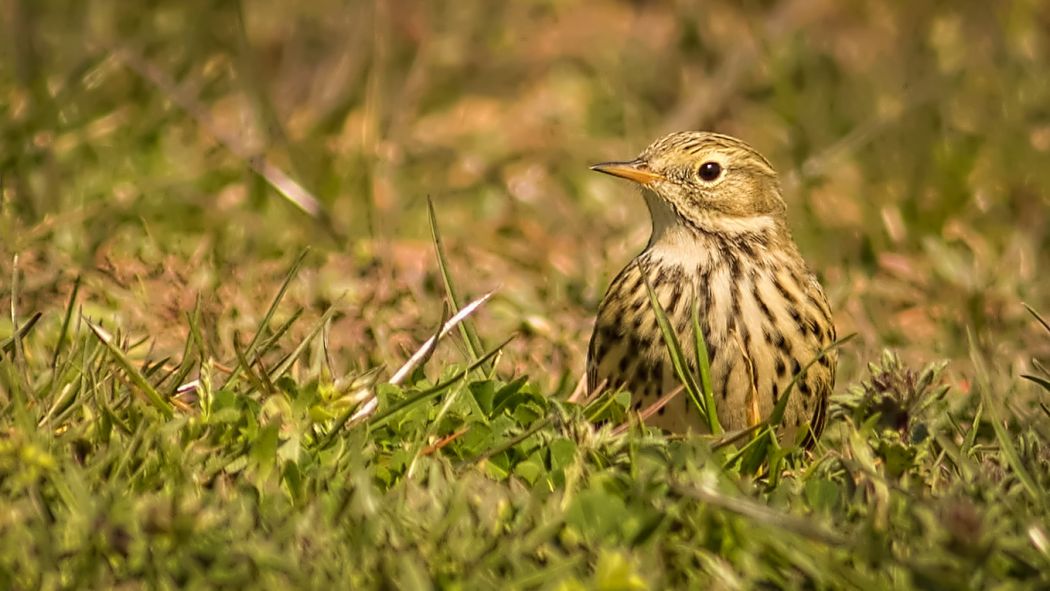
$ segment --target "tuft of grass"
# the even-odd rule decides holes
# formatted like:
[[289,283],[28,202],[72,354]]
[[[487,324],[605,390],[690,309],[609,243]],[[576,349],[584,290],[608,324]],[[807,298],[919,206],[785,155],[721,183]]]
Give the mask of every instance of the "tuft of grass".
[[[0,575],[9,586],[101,587],[173,579],[184,585],[314,586],[335,576],[359,587],[418,583],[478,586],[505,584],[580,586],[629,582],[632,588],[684,587],[734,581],[740,585],[922,587],[935,583],[979,587],[1006,580],[1037,587],[1045,585],[1049,437],[1041,420],[1002,406],[990,411],[993,397],[958,397],[942,379],[942,362],[915,371],[890,352],[869,367],[868,377],[833,400],[831,427],[812,457],[772,464],[758,480],[733,459],[739,451],[700,439],[673,439],[637,429],[618,433],[589,421],[586,408],[547,396],[526,377],[509,381],[477,370],[506,348],[506,342],[469,364],[442,366],[434,380],[417,371],[402,384],[375,385],[380,410],[365,421],[346,426],[345,402],[368,378],[341,386],[317,366],[291,361],[296,377],[237,348],[241,379],[223,381],[213,360],[199,362],[195,400],[171,406],[166,395],[182,361],[134,362],[135,342],[119,349],[85,319],[62,330],[32,332],[23,341],[27,374],[51,376],[33,398],[5,397],[0,465],[0,491],[10,509],[0,544]],[[302,341],[288,341],[292,326],[265,356],[300,361],[323,348],[322,333],[312,326]],[[2,392],[11,393],[16,360],[9,350],[0,359]],[[978,383],[989,392],[1017,385],[987,371]],[[170,413],[134,403],[147,388],[161,397]],[[628,400],[612,396],[606,402],[626,414]],[[66,311],[57,309],[52,320],[60,328]]]

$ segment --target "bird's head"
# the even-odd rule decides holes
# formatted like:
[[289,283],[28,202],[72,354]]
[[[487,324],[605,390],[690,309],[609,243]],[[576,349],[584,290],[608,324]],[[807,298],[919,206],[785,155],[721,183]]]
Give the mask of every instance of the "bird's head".
[[775,171],[766,159],[747,143],[733,137],[714,133],[689,131],[670,134],[652,143],[634,160],[596,164],[590,169],[634,181],[641,186],[653,218],[654,234],[668,225],[682,223],[707,232],[728,232],[780,225],[784,220],[786,208]]

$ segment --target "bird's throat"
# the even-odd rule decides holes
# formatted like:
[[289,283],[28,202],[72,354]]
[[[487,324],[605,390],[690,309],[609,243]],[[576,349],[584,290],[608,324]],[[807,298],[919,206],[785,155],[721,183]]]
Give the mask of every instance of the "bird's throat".
[[647,247],[696,245],[697,241],[704,242],[713,235],[726,239],[732,239],[743,236],[762,236],[768,238],[776,237],[786,232],[786,226],[773,215],[736,216],[710,209],[691,209],[687,218],[668,201],[647,188],[643,188],[642,192],[650,213],[653,230]]
[[643,188],[642,193],[650,213],[652,225],[652,231],[648,246],[650,247],[668,240],[676,241],[682,237],[677,235],[686,231],[686,223],[671,206],[668,202],[649,189]]

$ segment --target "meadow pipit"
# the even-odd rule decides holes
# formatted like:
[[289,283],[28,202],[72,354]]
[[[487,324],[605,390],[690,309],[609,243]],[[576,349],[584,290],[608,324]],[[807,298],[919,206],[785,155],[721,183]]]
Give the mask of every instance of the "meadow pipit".
[[[807,426],[805,445],[810,445],[823,429],[828,395],[833,387],[836,362],[835,352],[819,353],[836,339],[831,313],[821,286],[803,261],[786,224],[786,209],[775,170],[761,154],[738,138],[713,133],[680,131],[657,140],[632,161],[597,164],[591,169],[639,183],[651,216],[652,232],[647,247],[614,279],[601,303],[588,352],[588,387],[592,391],[601,386],[631,390],[635,409],[648,405],[679,386],[642,274],[646,275],[690,363],[696,364],[693,307],[698,303],[699,321],[708,352],[712,390],[720,423],[727,431],[746,428],[765,420],[796,374],[801,374],[791,391],[780,433],[789,440]],[[659,410],[647,423],[676,432],[708,431],[689,397],[683,394]]]

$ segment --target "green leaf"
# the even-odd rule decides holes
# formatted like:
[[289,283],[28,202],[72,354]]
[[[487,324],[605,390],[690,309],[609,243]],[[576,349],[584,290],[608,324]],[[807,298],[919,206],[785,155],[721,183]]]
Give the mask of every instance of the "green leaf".
[[263,427],[251,445],[250,458],[258,473],[260,481],[265,481],[276,467],[277,452],[279,441],[279,425],[271,424]]
[[566,522],[587,537],[597,541],[620,533],[622,525],[629,521],[630,516],[624,501],[620,496],[608,493],[600,488],[592,488],[583,491],[576,496],[566,514]]
[[643,591],[649,588],[645,580],[624,552],[603,550],[599,557],[595,570],[594,581],[594,588],[599,591]]
[[814,477],[806,480],[804,489],[806,498],[808,505],[816,511],[827,514],[832,513],[838,506],[842,497],[842,492],[840,486],[835,482],[819,477]]
[[514,474],[520,477],[531,485],[535,484],[538,479],[547,471],[540,457],[539,452],[534,452],[530,457],[523,461],[518,463],[514,468]]
[[485,417],[491,417],[496,393],[496,383],[490,379],[473,382],[468,385],[468,390]]
[[575,462],[577,446],[575,442],[563,437],[555,439],[549,443],[548,448],[550,467],[551,471],[564,469],[570,466]]

